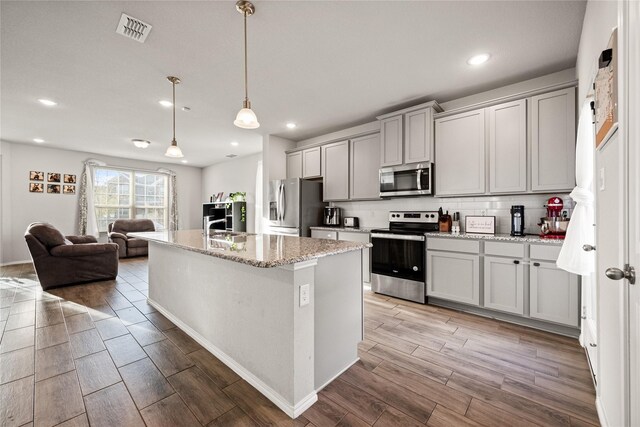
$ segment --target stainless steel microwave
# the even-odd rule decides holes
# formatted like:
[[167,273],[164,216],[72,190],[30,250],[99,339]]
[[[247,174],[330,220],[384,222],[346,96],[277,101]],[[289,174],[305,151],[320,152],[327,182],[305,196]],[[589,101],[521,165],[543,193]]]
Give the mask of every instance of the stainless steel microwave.
[[380,197],[416,196],[421,195],[428,195],[432,194],[432,163],[423,163],[410,165],[393,167],[381,168],[379,171]]

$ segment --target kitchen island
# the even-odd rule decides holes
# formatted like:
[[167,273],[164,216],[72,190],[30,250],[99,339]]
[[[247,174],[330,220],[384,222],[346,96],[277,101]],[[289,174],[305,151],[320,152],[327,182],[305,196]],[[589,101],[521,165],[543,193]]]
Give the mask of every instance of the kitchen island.
[[357,347],[363,336],[362,251],[369,244],[299,237],[237,233],[221,233],[205,236],[202,230],[170,231],[128,234],[149,241],[149,303],[294,419],[317,400],[317,392],[358,360]]

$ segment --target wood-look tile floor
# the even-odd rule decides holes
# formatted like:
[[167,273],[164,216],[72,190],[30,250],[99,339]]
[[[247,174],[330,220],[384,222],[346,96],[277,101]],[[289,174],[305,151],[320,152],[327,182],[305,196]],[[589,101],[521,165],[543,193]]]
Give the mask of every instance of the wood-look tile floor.
[[451,310],[406,302],[365,292],[365,339],[358,348],[361,360],[319,393],[319,401],[294,421],[145,302],[148,289],[146,259],[122,260],[117,280],[42,291],[30,264],[0,268],[0,426],[77,426],[266,426],[447,426],[586,426],[598,424],[594,390],[584,353],[576,340]]

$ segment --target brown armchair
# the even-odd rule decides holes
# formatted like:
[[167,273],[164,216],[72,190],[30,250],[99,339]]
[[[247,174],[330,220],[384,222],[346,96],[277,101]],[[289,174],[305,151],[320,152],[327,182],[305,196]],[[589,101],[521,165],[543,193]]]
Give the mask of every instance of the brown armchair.
[[146,219],[118,219],[108,225],[108,233],[109,241],[117,244],[119,248],[119,258],[138,256],[144,256],[148,255],[148,243],[146,240],[130,237],[127,234],[131,232],[144,232],[155,231],[155,226],[153,221]]
[[43,289],[93,281],[115,279],[118,273],[118,246],[111,243],[100,243],[92,236],[65,236],[49,223],[31,223],[25,233],[25,238],[38,278]]

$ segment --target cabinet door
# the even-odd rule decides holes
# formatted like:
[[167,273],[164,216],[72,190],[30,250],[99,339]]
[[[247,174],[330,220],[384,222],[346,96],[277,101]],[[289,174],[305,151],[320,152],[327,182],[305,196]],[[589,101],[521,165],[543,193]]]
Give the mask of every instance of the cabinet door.
[[510,193],[525,192],[527,188],[527,158],[526,153],[527,143],[526,114],[526,99],[508,103],[488,108],[489,124],[489,191],[493,193]]
[[321,147],[316,147],[308,149],[302,151],[302,178],[315,178],[321,176]]
[[531,97],[531,123],[532,133],[531,154],[532,180],[531,187],[532,191],[547,191],[570,190],[575,186],[575,147],[576,141],[575,88],[569,88],[537,96]]
[[312,229],[311,232],[311,237],[314,238],[319,238],[323,239],[336,240],[337,238],[337,232],[335,231]]
[[402,115],[401,115],[381,120],[381,134],[380,164],[382,167],[389,166],[401,165],[403,161],[403,136]]
[[357,138],[351,140],[350,196],[351,199],[379,199],[379,169],[380,135],[376,134]]
[[579,325],[578,315],[579,311],[579,289],[578,276],[557,268],[553,262],[535,262],[531,263],[530,272],[530,317],[576,327]]
[[504,258],[485,256],[484,261],[484,307],[520,315],[524,315],[524,268],[521,259]]
[[427,251],[427,296],[435,297],[477,306],[479,305],[479,256],[466,254],[435,251]]
[[303,178],[302,165],[302,152],[296,152],[294,153],[287,154],[287,162],[286,166],[287,170],[287,179],[296,178]]
[[345,200],[349,200],[349,141],[341,141],[335,143],[329,144],[322,147],[323,169],[323,195],[324,201]]
[[406,113],[404,117],[404,163],[408,164],[412,163],[427,162],[433,161],[433,108],[425,108],[419,110]]
[[484,110],[476,110],[436,120],[435,139],[435,154],[436,158],[435,167],[436,196],[479,194],[485,194],[485,117]]
[[[370,243],[370,236],[368,233],[354,232],[346,232],[340,231],[338,234],[338,240],[349,241],[364,243]],[[371,248],[366,248],[362,250],[362,266],[363,282],[370,283],[371,266],[370,257]]]

